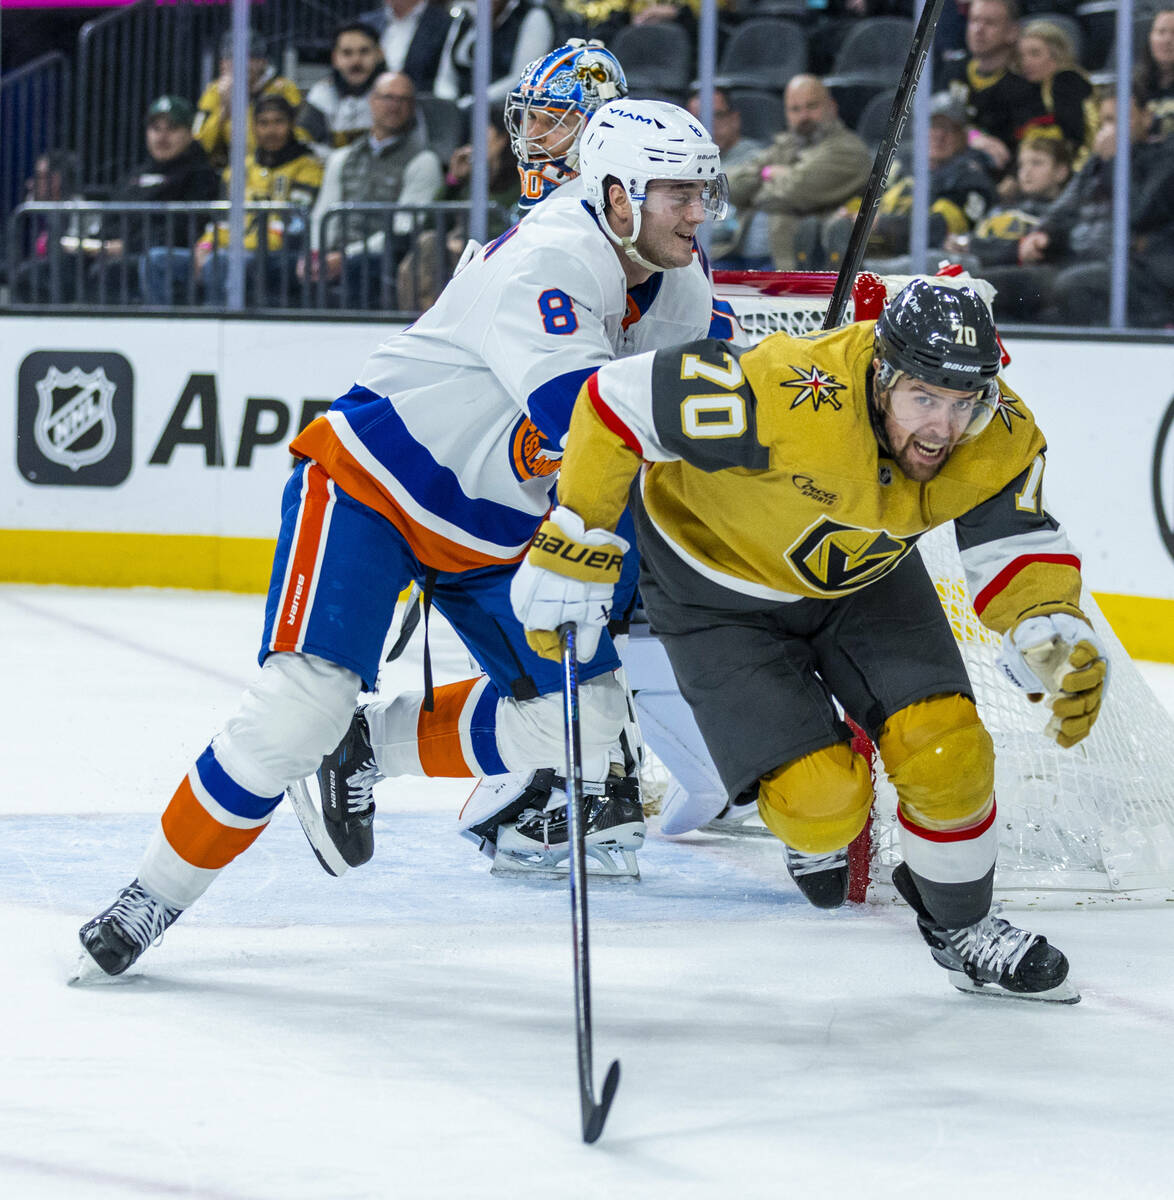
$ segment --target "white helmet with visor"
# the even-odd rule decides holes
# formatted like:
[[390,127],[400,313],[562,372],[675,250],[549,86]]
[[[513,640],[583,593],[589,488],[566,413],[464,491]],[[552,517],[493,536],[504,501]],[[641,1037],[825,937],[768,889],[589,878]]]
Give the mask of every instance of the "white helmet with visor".
[[[593,115],[579,146],[579,168],[587,196],[608,236],[634,261],[648,269],[661,269],[641,258],[634,246],[641,227],[641,212],[651,181],[666,180],[701,183],[701,200],[707,217],[720,220],[727,211],[728,188],[717,145],[690,113],[675,105],[661,101],[624,99],[607,103]],[[630,237],[617,236],[605,219],[608,178],[622,185],[633,205],[634,226]]]

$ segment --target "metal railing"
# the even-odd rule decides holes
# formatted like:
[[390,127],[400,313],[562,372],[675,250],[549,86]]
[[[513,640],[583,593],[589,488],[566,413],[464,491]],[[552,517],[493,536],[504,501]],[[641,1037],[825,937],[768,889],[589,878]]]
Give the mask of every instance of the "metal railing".
[[[7,230],[11,302],[14,307],[222,310],[227,306],[227,221],[231,206],[227,201],[161,204],[75,201],[58,203],[26,202],[13,211]],[[427,205],[356,203],[331,205],[320,217],[316,252],[310,251],[310,211],[299,205],[251,202],[245,209],[245,299],[249,310],[288,310],[417,312],[429,305],[450,278],[468,227],[471,204],[446,202]],[[509,215],[494,207],[493,216],[503,225]]]
[[[30,202],[17,207],[10,219],[7,238],[12,304],[60,307],[222,307],[228,256],[224,228],[231,208],[226,201],[164,204],[74,201],[69,203]],[[265,202],[246,206],[246,281],[255,307],[293,307],[303,305],[309,290],[299,277],[298,264],[305,247],[310,212],[304,206]]]

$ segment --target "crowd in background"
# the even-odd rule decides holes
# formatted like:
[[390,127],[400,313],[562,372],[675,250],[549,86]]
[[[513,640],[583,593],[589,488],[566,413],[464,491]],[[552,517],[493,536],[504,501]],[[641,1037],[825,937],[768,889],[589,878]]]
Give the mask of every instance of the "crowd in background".
[[[1081,23],[1066,0],[947,0],[935,44],[929,147],[930,263],[911,263],[908,254],[912,185],[906,146],[899,149],[868,247],[866,264],[884,270],[927,269],[947,257],[994,281],[1004,320],[1094,324],[1107,320],[1112,226],[1113,159],[1125,138],[1131,143],[1128,315],[1133,326],[1174,327],[1174,7],[1150,8],[1138,33],[1130,114],[1118,114],[1112,82],[1093,68],[1106,66],[1104,31]],[[468,118],[475,33],[471,11],[425,0],[388,0],[385,6],[337,27],[326,63],[300,65],[296,81],[278,71],[273,47],[250,37],[245,172],[248,304],[289,305],[328,297],[337,308],[416,310],[432,302],[456,262],[467,229],[453,206],[469,199],[471,169]],[[723,4],[712,131],[729,176],[732,210],[711,233],[710,258],[719,269],[837,269],[844,252],[911,32],[912,0],[740,1]],[[46,216],[26,239],[24,261],[8,263],[10,296],[19,303],[225,304],[228,227],[206,204],[229,195],[232,79],[231,37],[224,38],[215,75],[199,96],[160,95],[143,114],[143,159],[101,200],[190,202],[191,210],[145,219],[134,213],[75,215],[67,228]],[[519,184],[500,109],[526,64],[572,34],[601,38],[624,64],[633,96],[671,99],[701,113],[690,54],[696,37],[696,5],[632,0],[494,0],[489,139],[492,236],[511,222]],[[68,153],[41,156],[26,193],[29,199],[86,198],[87,189]],[[773,77],[739,74],[738,32],[765,20],[757,40],[773,33]],[[65,268],[45,269],[52,254],[69,256]],[[878,42],[888,66],[875,66]]]

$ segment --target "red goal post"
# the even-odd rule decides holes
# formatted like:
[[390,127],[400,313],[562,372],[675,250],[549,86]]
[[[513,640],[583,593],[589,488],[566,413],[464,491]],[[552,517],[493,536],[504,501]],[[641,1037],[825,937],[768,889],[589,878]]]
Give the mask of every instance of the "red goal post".
[[[1167,900],[1174,894],[1174,721],[1153,694],[1086,589],[1081,604],[1107,648],[1112,662],[1111,680],[1102,714],[1090,737],[1072,750],[1062,750],[1042,733],[1049,713],[1007,682],[995,664],[1001,639],[978,621],[971,604],[952,530],[951,524],[925,534],[918,544],[962,652],[981,714],[995,742],[1000,857],[995,889],[1004,902],[1042,904],[1096,903],[1121,897]],[[820,329],[837,276],[827,272],[718,272],[714,276],[717,297],[729,301],[751,341],[774,333],[808,333]],[[878,763],[875,804],[869,827],[853,858],[853,898],[891,899],[890,874],[899,857],[895,794]],[[859,274],[852,289],[852,320],[876,318],[884,301],[912,277]],[[952,269],[935,280],[954,286],[973,286],[993,309],[995,294],[990,285]],[[1079,546],[1079,530],[1069,530]]]

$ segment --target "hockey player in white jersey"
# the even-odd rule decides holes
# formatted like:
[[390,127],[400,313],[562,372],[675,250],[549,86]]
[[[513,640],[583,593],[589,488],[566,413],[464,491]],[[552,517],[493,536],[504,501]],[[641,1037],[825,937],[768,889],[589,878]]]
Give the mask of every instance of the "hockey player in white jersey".
[[[604,106],[594,117],[580,151],[587,196],[557,195],[481,251],[416,323],[388,338],[364,364],[353,387],[291,443],[300,461],[287,485],[267,604],[259,678],[174,792],[134,880],[108,908],[80,929],[85,961],[112,976],[125,970],[264,829],[289,785],[311,774],[351,724],[359,691],[373,686],[398,593],[414,579],[459,633],[486,674],[370,707],[366,719],[375,764],[382,775],[482,776],[545,766],[562,756],[561,671],[531,650],[509,604],[509,579],[550,507],[552,484],[574,401],[584,379],[616,356],[706,335],[711,325],[712,293],[693,238],[706,218],[725,210],[718,148],[686,112],[669,104],[620,100]],[[616,825],[643,835],[639,803],[623,795],[601,795],[613,778],[626,711],[615,648],[605,634],[580,638],[584,773],[595,785],[596,803],[612,805]]]
[[[589,115],[615,95],[628,91],[620,63],[598,43],[573,40],[528,65],[507,104],[506,121],[522,180],[522,207],[531,207],[561,187],[561,197],[585,198],[585,187],[577,181],[580,139]],[[460,814],[460,829],[495,860],[495,871],[566,869],[566,820],[560,767],[531,772],[484,776]],[[297,784],[290,793],[324,868],[336,874],[367,861],[373,852],[374,786],[381,777],[371,745],[368,722],[381,720],[379,703],[361,709],[338,747],[327,756],[318,774],[322,819],[313,811],[306,786]],[[689,710],[677,693],[663,651],[642,626],[628,644],[641,690],[633,703],[654,732],[653,746],[675,774],[670,801],[699,824],[723,808],[727,799]],[[609,806],[593,803],[588,814],[587,846],[593,869],[612,874],[636,874],[635,855],[644,831],[624,821],[617,832]],[[657,296],[636,330],[647,347],[671,344],[675,331],[670,325],[647,318],[676,307],[675,293],[695,293],[697,270],[656,274]],[[710,335],[729,339],[740,335],[728,304],[714,301]],[[640,758],[640,733],[634,717],[625,724],[625,758],[629,767]],[[622,618],[634,594],[635,556],[630,557],[618,613]],[[618,353],[630,353],[634,343],[625,341]],[[635,788],[624,784],[625,795],[635,795]]]

